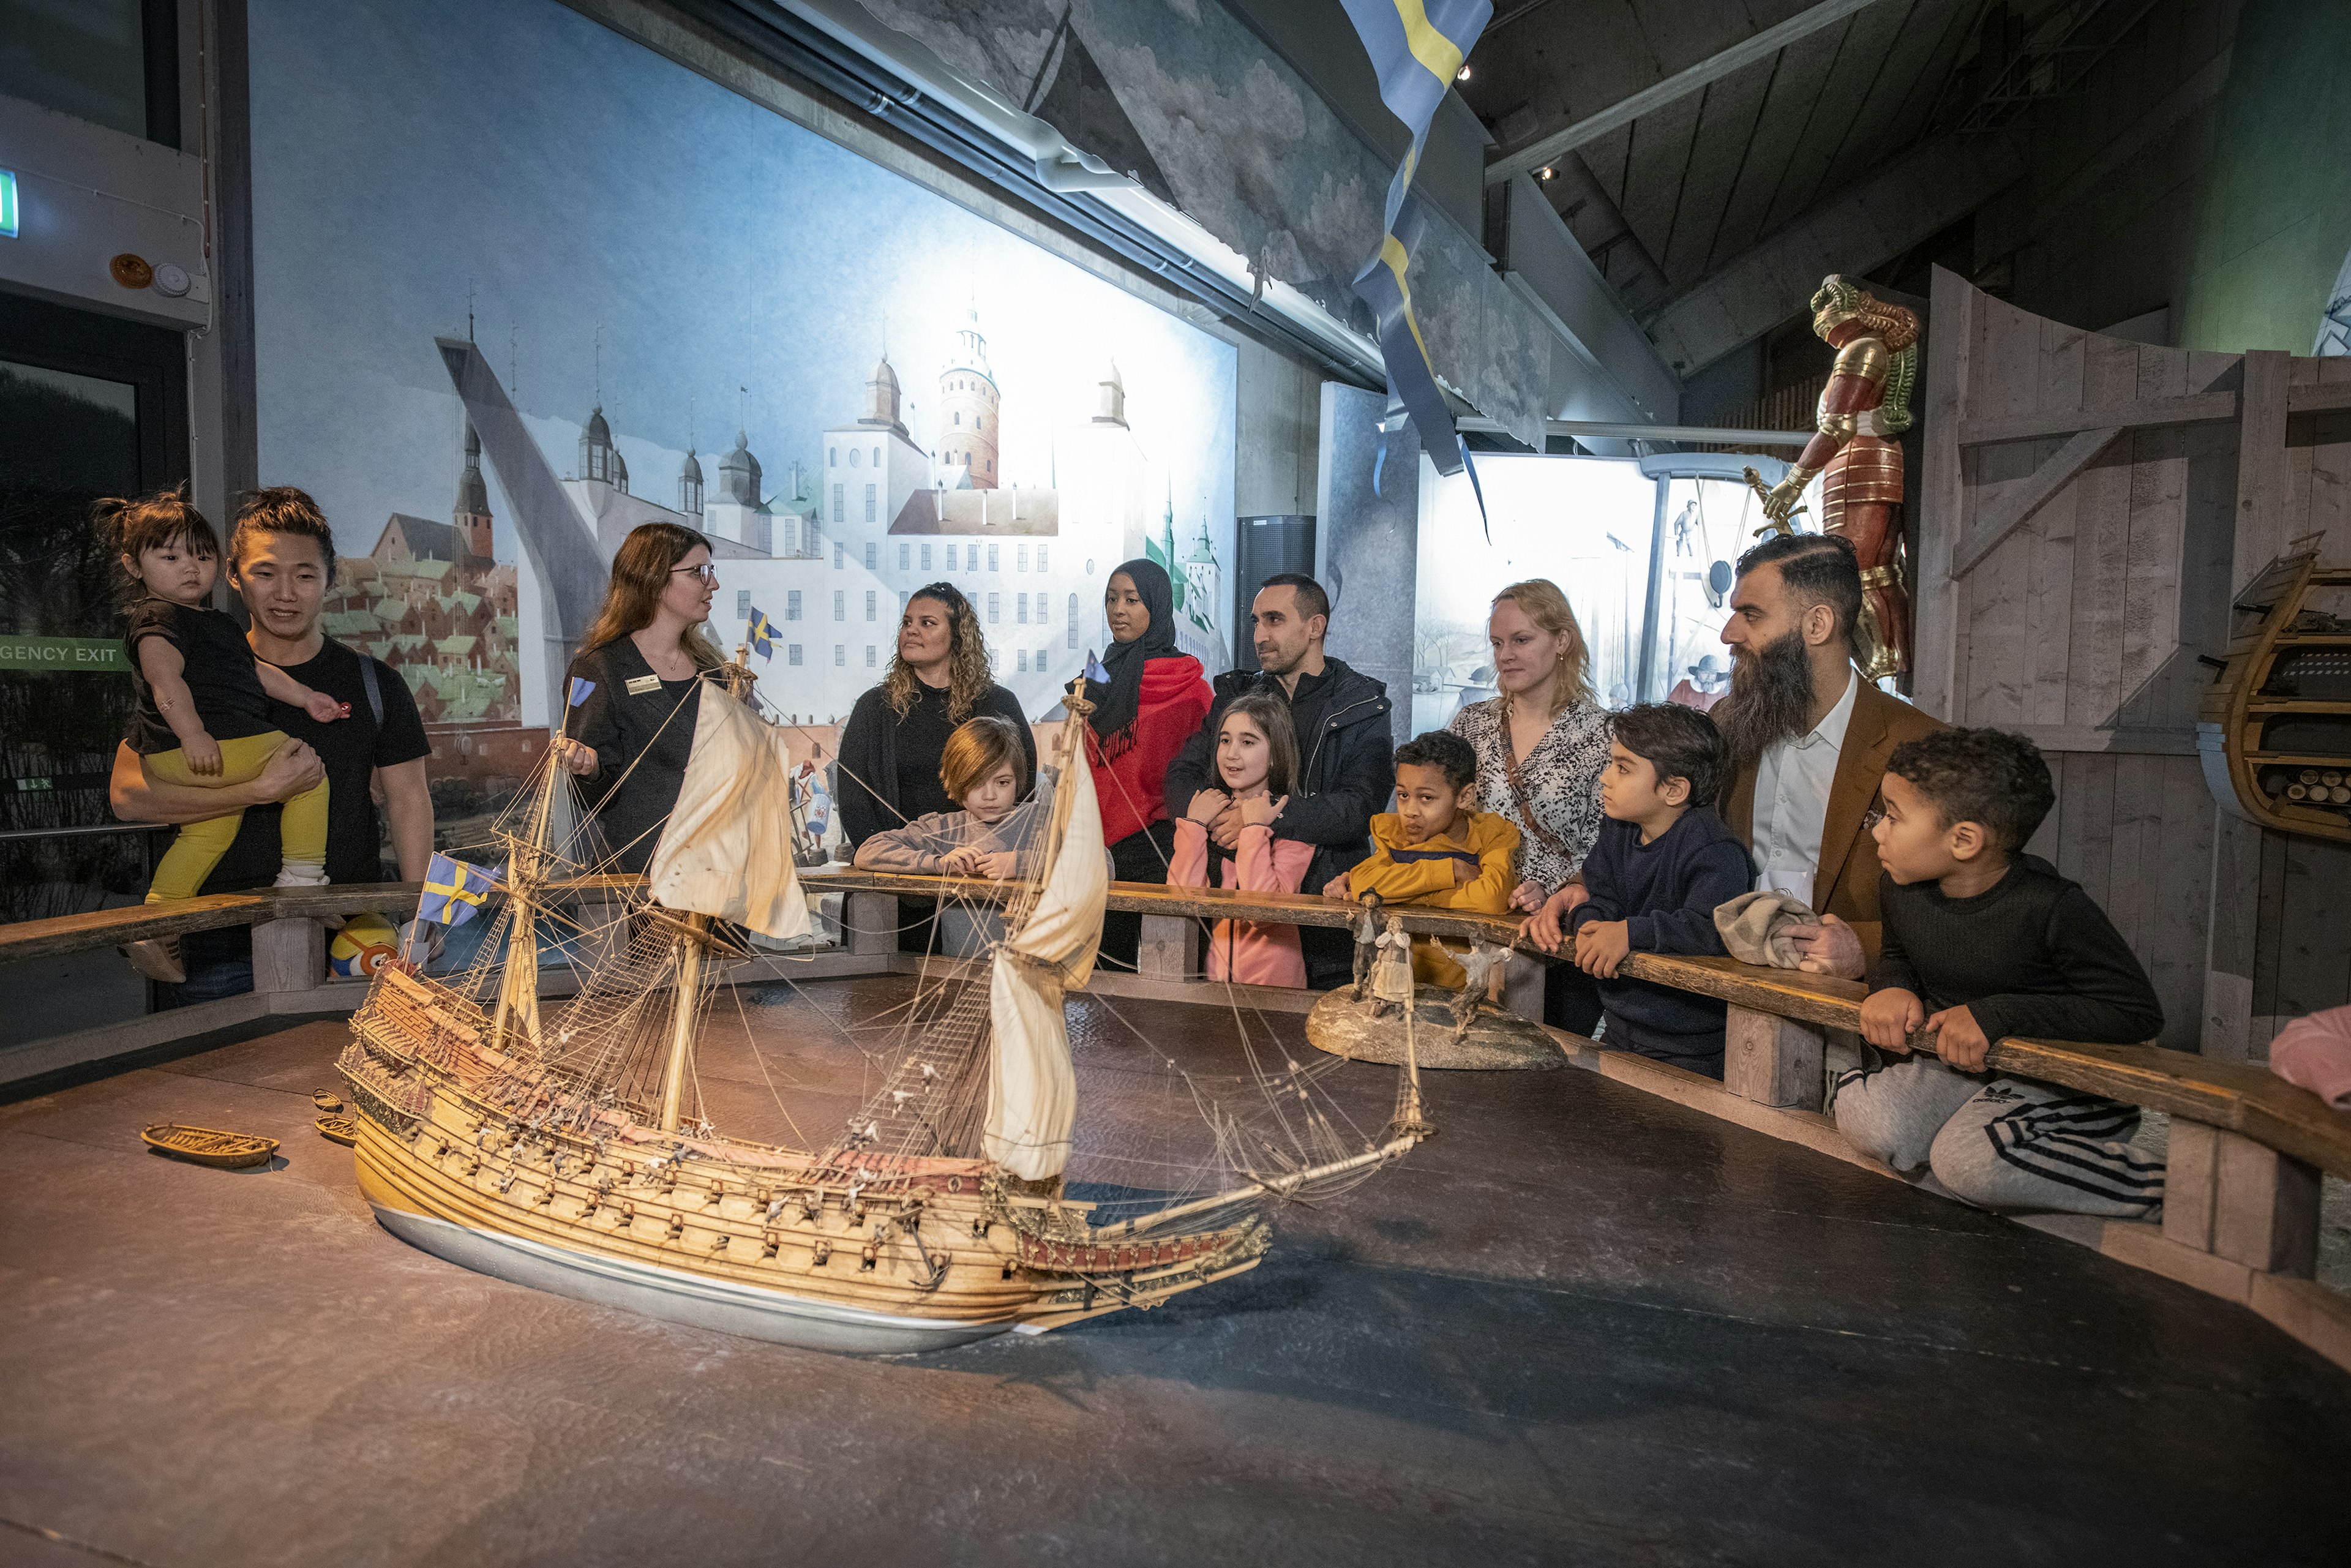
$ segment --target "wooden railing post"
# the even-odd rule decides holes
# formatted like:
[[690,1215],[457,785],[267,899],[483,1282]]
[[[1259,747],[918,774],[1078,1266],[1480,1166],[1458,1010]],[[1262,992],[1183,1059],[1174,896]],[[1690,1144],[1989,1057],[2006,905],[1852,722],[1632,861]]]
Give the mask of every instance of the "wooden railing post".
[[2162,1228],[2165,1239],[2262,1272],[2310,1278],[2314,1274],[2319,1232],[2320,1176],[2316,1168],[2232,1132],[2177,1117],[2170,1122]]
[[895,953],[898,947],[899,900],[891,894],[852,892],[847,894],[842,933],[847,952],[863,955]]
[[1147,915],[1142,917],[1137,971],[1144,978],[1175,981],[1198,978],[1203,973],[1199,946],[1200,925],[1196,918]]
[[1727,1010],[1724,1084],[1732,1093],[1762,1105],[1818,1111],[1823,1103],[1823,1037],[1819,1030],[1795,1020],[1731,1004]]
[[1503,981],[1501,1005],[1505,1011],[1538,1024],[1543,1023],[1547,966],[1538,959],[1522,954],[1515,954],[1502,969]]
[[251,959],[255,992],[265,994],[311,990],[322,985],[326,977],[326,946],[321,921],[309,917],[289,917],[257,923],[251,929]]

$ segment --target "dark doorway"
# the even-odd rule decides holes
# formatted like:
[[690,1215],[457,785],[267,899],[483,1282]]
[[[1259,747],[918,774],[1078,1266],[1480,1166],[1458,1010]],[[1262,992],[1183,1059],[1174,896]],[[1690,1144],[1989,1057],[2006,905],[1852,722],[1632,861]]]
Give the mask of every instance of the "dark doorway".
[[[107,781],[132,696],[116,622],[113,559],[91,527],[91,507],[101,497],[135,495],[182,482],[189,470],[183,339],[178,334],[1,293],[0,299],[0,922],[38,919],[138,901],[162,833],[115,821],[107,800]],[[103,957],[105,973],[76,974],[16,975],[13,994],[30,999],[57,988],[75,1029],[144,1009],[144,988],[110,955],[74,955],[85,962]],[[20,1016],[37,1008],[12,1009],[0,1039],[34,1038],[59,1021]]]

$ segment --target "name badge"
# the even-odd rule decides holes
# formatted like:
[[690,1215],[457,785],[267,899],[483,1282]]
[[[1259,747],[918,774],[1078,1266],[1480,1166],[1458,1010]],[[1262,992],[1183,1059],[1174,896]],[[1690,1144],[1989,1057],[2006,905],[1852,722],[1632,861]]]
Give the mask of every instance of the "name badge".
[[632,678],[626,681],[624,689],[629,695],[657,694],[663,687],[659,675],[649,674],[642,677]]

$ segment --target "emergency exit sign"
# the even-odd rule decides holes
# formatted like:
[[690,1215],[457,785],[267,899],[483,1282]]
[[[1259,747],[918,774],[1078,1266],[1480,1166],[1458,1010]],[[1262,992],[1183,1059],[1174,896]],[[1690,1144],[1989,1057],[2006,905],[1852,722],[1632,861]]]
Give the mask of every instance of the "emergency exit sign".
[[129,673],[130,667],[122,643],[118,639],[88,639],[0,635],[0,670],[37,670],[61,672]]

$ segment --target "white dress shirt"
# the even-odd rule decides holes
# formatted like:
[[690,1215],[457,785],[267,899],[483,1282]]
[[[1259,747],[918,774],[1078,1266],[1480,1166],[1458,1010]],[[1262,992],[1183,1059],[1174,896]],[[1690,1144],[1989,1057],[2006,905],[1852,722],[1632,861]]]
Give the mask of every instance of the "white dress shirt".
[[1785,894],[1810,906],[1820,861],[1825,814],[1837,766],[1856,699],[1859,680],[1849,667],[1843,695],[1815,727],[1802,737],[1776,741],[1765,749],[1759,762],[1755,789],[1752,846],[1761,888]]

